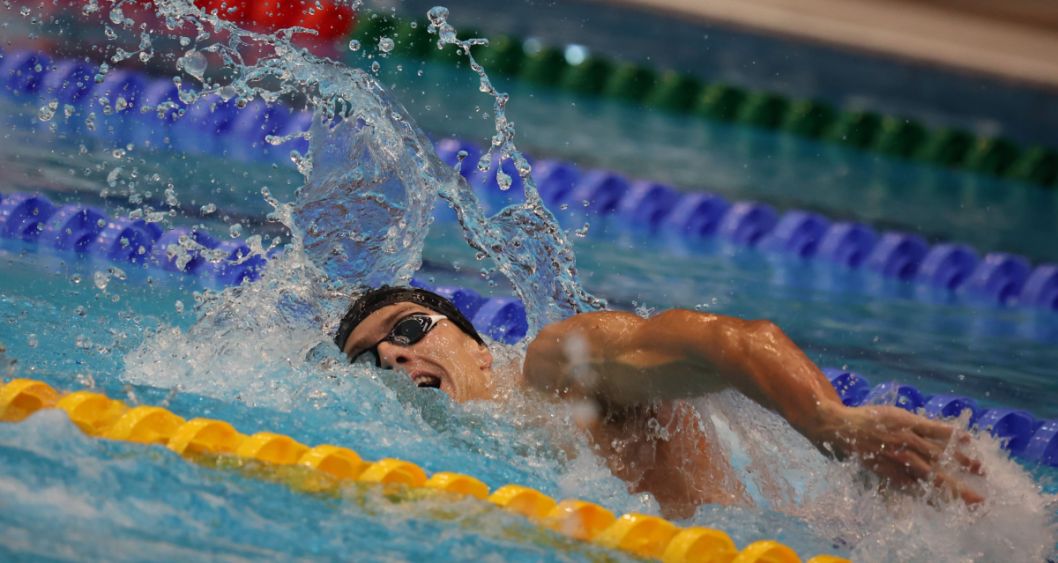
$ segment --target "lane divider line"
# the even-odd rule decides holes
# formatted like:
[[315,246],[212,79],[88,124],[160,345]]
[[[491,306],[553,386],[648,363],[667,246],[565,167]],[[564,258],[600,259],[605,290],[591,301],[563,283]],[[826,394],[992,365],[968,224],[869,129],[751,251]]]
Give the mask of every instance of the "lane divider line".
[[[613,217],[620,226],[641,233],[674,237],[690,247],[709,237],[794,258],[827,262],[848,269],[865,269],[882,277],[914,283],[923,291],[915,291],[917,299],[936,300],[934,292],[953,294],[964,300],[1002,306],[1016,305],[1058,312],[1058,263],[1032,264],[1023,256],[995,251],[983,256],[966,244],[943,242],[931,246],[917,234],[894,231],[879,233],[866,224],[833,220],[811,211],[794,209],[781,213],[765,203],[746,201],[731,202],[706,192],[681,192],[661,183],[631,180],[608,170],[581,171],[573,164],[546,160],[534,163],[534,177],[543,200],[551,210],[572,209],[578,215]],[[230,157],[273,160],[285,158],[265,140],[304,132],[311,125],[311,114],[256,100],[240,110],[234,101],[207,96],[186,107],[170,79],[153,79],[128,70],[113,70],[98,84],[88,79],[94,72],[83,63],[66,60],[54,64],[48,56],[31,50],[0,54],[0,89],[14,96],[86,108],[103,99],[110,108],[93,134],[114,136],[124,142],[145,142],[189,152],[219,152],[231,146]],[[521,201],[521,180],[511,163],[505,162],[481,174],[474,165],[461,167],[466,179],[476,189],[483,204],[494,209]],[[39,201],[0,203],[0,234],[15,238],[33,238],[41,215],[54,212]],[[68,246],[86,245],[95,230],[89,217],[95,210],[66,210],[56,225],[47,225],[48,233],[76,231],[79,237],[61,237]],[[445,163],[475,162],[482,151],[472,144],[450,139],[437,142],[436,151]],[[133,235],[118,221],[97,233],[116,258],[129,249],[118,241]],[[240,254],[242,248],[184,232],[216,253]],[[225,283],[238,283],[241,277],[254,277],[249,267],[217,273]],[[495,173],[502,168],[513,180],[512,189],[500,191]],[[304,154],[308,148],[305,139],[297,138],[284,144]],[[436,215],[443,221],[454,218],[442,208]],[[200,263],[192,259],[190,268]]]
[[[246,437],[226,421],[198,418],[187,420],[159,406],[131,406],[89,390],[62,394],[43,381],[16,378],[0,387],[0,422],[19,423],[41,409],[61,409],[86,435],[106,439],[163,446],[192,461],[205,454],[259,462],[267,467],[295,466],[316,472],[318,477],[286,482],[298,490],[312,493],[333,492],[343,485],[354,482],[429,490],[437,493],[479,499],[525,517],[539,525],[575,539],[629,552],[636,556],[668,562],[712,561],[726,563],[798,563],[802,560],[791,548],[773,540],[755,541],[739,551],[724,531],[699,527],[682,528],[657,516],[630,513],[619,516],[597,504],[577,499],[554,500],[536,490],[510,483],[491,492],[486,484],[472,476],[450,472],[427,473],[415,463],[391,458],[365,462],[354,450],[327,444],[310,447],[282,434],[262,431]],[[849,560],[825,555],[809,559],[809,563],[841,562]]]

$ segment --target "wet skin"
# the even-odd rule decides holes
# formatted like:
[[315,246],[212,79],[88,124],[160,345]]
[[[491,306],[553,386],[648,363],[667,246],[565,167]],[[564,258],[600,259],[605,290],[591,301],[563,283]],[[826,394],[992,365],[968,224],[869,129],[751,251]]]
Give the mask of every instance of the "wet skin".
[[[957,476],[940,466],[951,439],[968,440],[951,426],[887,406],[845,407],[817,366],[773,324],[672,309],[648,319],[624,312],[585,313],[545,327],[528,346],[521,381],[560,400],[586,401],[597,406],[598,416],[581,425],[613,472],[629,483],[630,491],[653,493],[666,517],[689,517],[701,503],[749,504],[748,496],[700,425],[699,413],[684,400],[732,387],[779,415],[827,455],[841,458],[854,456],[893,487],[905,487],[924,479],[973,505],[983,499]],[[413,346],[402,346],[383,340],[396,322],[414,313],[436,314],[414,303],[397,303],[372,312],[351,334],[342,350],[351,357],[377,344],[382,368],[401,370],[422,386],[436,386],[457,401],[496,399],[491,352],[445,319]],[[980,473],[980,463],[956,450],[952,457],[962,470]],[[670,431],[659,437],[657,423]]]

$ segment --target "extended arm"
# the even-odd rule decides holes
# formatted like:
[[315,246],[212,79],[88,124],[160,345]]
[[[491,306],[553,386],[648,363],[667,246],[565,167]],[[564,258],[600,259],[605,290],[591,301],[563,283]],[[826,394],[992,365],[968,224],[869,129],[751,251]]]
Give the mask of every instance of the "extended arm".
[[612,312],[582,314],[545,328],[532,343],[526,358],[526,378],[535,387],[561,392],[590,395],[609,405],[625,406],[649,401],[692,397],[727,387],[734,387],[755,401],[781,415],[796,429],[810,438],[830,410],[841,406],[839,398],[821,372],[777,326],[767,321],[751,321],[684,310],[670,310],[646,320],[630,313]]
[[[524,373],[530,385],[564,395],[591,397],[605,405],[628,406],[652,401],[693,397],[730,386],[777,413],[822,450],[841,456],[858,453],[868,467],[886,478],[903,484],[929,476],[971,502],[980,498],[939,471],[937,466],[954,428],[892,407],[878,406],[852,409],[844,406],[817,366],[772,322],[754,321],[673,309],[646,320],[630,313],[610,312],[582,314],[544,328],[528,348]],[[964,466],[979,470],[975,461],[959,457]]]

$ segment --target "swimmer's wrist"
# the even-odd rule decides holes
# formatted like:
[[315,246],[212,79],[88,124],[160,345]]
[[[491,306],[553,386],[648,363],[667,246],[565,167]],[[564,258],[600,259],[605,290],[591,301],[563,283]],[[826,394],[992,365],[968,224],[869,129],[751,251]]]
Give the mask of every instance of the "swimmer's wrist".
[[821,451],[840,456],[844,450],[840,438],[842,429],[849,423],[850,409],[842,403],[828,398],[824,398],[817,401],[811,416],[807,417],[802,428],[797,429]]

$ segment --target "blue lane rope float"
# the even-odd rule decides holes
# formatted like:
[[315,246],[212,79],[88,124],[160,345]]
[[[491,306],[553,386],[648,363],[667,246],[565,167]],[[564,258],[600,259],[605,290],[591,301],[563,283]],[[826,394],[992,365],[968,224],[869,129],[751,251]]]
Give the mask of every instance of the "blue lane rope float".
[[[239,240],[222,242],[203,230],[178,228],[163,232],[157,225],[125,218],[109,219],[93,208],[69,205],[57,208],[43,196],[28,194],[12,194],[0,198],[0,235],[10,238],[50,245],[57,249],[97,255],[114,261],[151,266],[198,276],[221,285],[236,285],[257,280],[267,261],[265,257],[251,254],[248,246]],[[1038,421],[1026,411],[1002,408],[982,410],[972,398],[944,395],[930,396],[905,383],[886,382],[873,386],[862,376],[847,370],[825,368],[824,373],[845,405],[888,404],[936,418],[953,418],[970,409],[970,426],[987,432],[1004,441],[1004,446],[1012,453],[1030,461],[1058,467],[1058,421]],[[412,284],[433,290],[450,299],[481,333],[503,344],[516,344],[527,336],[528,324],[525,307],[518,299],[506,297],[487,298],[470,289],[454,287],[438,287],[416,280]]]
[[[1058,265],[1042,264],[1033,268],[1024,257],[1001,253],[992,253],[978,261],[976,252],[966,244],[941,243],[931,247],[919,235],[891,231],[879,234],[869,226],[853,222],[833,222],[819,214],[796,209],[780,214],[768,205],[754,202],[730,202],[713,194],[699,192],[683,193],[658,183],[632,183],[613,172],[593,171],[583,174],[573,164],[544,160],[534,164],[534,173],[543,201],[553,208],[570,207],[580,212],[618,216],[629,226],[654,232],[674,233],[689,240],[717,236],[733,243],[791,255],[805,259],[823,259],[851,269],[863,268],[885,277],[937,288],[996,305],[1020,304],[1046,310],[1058,310]],[[473,145],[447,140],[439,143],[439,156],[453,166],[460,151],[474,155]],[[474,187],[481,189],[473,172],[468,175]],[[650,206],[643,204],[647,196],[654,201]]]
[[[1045,310],[1058,311],[1058,264],[1031,265],[1023,256],[992,252],[982,258],[968,245],[945,242],[930,247],[921,237],[910,233],[886,232],[880,234],[866,224],[832,221],[818,214],[795,209],[779,214],[773,207],[757,202],[730,202],[715,194],[679,191],[659,183],[633,182],[618,174],[601,170],[582,171],[571,163],[543,160],[532,163],[542,200],[552,209],[571,209],[579,213],[620,217],[626,226],[658,233],[671,233],[689,240],[713,236],[737,244],[806,259],[820,259],[854,269],[863,268],[883,276],[955,293],[971,300],[1003,306],[1016,304]],[[122,139],[149,139],[159,144],[168,136],[173,147],[190,152],[224,152],[239,158],[279,159],[281,151],[264,141],[269,135],[288,136],[306,131],[312,120],[311,112],[292,112],[284,106],[254,101],[242,109],[214,95],[200,98],[189,107],[182,103],[170,79],[147,79],[127,70],[111,70],[99,84],[87,79],[94,71],[79,61],[52,62],[48,56],[27,50],[6,54],[0,63],[0,82],[11,95],[53,99],[74,104],[105,103],[113,110],[96,125],[96,135],[110,134]],[[513,178],[510,190],[500,190],[496,180],[496,165],[483,173],[475,166],[481,151],[475,144],[446,139],[436,143],[439,157],[454,166],[463,155],[462,173],[490,207],[521,201],[521,180],[509,161],[500,166]],[[307,142],[299,136],[284,146],[304,152]],[[130,121],[122,117],[143,116]]]
[[88,206],[68,205],[57,207],[45,197],[37,194],[16,193],[0,196],[0,236],[64,250],[93,255],[115,262],[154,266],[167,270],[201,275],[205,280],[222,285],[234,285],[258,279],[267,259],[252,253],[248,245],[240,240],[219,241],[202,230],[178,228],[163,232],[159,225],[139,219],[109,218],[101,211]]
[[824,373],[846,405],[855,406],[874,404],[891,405],[938,419],[956,419],[968,411],[968,425],[971,429],[987,432],[1001,441],[1004,448],[1012,454],[1029,462],[1058,467],[1058,420],[1039,421],[1032,414],[1022,410],[1005,408],[983,409],[972,399],[967,397],[943,394],[932,396],[925,395],[912,386],[895,382],[886,382],[873,386],[862,376],[844,369],[824,368]]

